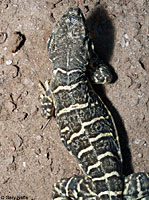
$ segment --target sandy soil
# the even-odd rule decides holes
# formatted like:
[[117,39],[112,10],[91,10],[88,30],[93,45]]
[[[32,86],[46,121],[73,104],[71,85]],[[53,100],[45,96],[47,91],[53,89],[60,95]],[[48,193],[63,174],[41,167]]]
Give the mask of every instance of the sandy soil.
[[114,77],[113,83],[102,88],[95,87],[113,114],[119,132],[124,160],[124,170],[125,176],[133,171],[149,171],[149,95],[149,65],[148,30],[149,18],[148,16],[149,4],[147,0],[112,0],[91,1],[87,0],[76,2],[72,0],[70,4],[65,0],[28,0],[23,1],[19,0],[0,0],[0,152],[0,194],[6,199],[41,199],[50,200],[51,196],[52,184],[61,178],[69,177],[75,174],[82,174],[77,162],[72,158],[62,144],[58,133],[58,129],[54,118],[50,121],[44,132],[40,131],[47,121],[40,116],[39,90],[38,86],[39,80],[43,82],[47,79],[51,79],[52,65],[48,59],[47,46],[47,40],[53,28],[67,8],[71,5],[79,5],[87,19],[88,28],[95,44],[96,50],[103,60],[109,64]]

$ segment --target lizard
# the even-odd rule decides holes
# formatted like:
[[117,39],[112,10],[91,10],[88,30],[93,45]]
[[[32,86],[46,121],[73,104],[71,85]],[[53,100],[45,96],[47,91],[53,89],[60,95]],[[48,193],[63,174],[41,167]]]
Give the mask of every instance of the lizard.
[[68,178],[64,178],[54,184],[53,193],[53,200],[60,200],[123,200],[121,199],[131,200],[140,199],[145,200],[149,199],[149,174],[141,172],[132,174],[126,177],[124,177],[122,169],[123,164],[118,133],[112,116],[107,107],[93,89],[92,82],[96,84],[103,84],[111,82],[112,76],[108,67],[98,56],[95,52],[93,43],[90,38],[82,11],[77,7],[70,7],[55,26],[48,40],[48,49],[53,66],[53,72],[51,81],[46,81],[45,85],[41,83],[40,85],[42,89],[41,100],[42,115],[49,119],[55,115],[59,129],[61,140],[71,155],[75,157],[84,173],[84,176],[76,176]]

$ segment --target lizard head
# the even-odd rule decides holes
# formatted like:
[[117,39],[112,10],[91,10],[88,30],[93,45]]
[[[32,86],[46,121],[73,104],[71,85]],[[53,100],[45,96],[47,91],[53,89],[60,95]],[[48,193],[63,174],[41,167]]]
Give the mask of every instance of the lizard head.
[[89,58],[88,47],[89,40],[88,36],[88,32],[85,24],[85,20],[83,15],[81,11],[78,7],[70,7],[57,23],[50,36],[48,42],[48,50],[50,55],[50,59],[53,63],[54,65],[54,69],[59,68],[63,69],[67,71],[77,69],[84,71],[82,72],[86,71],[86,66],[88,63]]

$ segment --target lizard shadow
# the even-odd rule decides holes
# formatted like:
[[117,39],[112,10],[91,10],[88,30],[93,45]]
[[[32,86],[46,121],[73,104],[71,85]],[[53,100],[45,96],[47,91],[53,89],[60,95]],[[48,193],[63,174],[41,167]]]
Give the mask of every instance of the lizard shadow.
[[[103,6],[97,6],[92,12],[86,20],[86,22],[89,32],[89,34],[93,42],[95,47],[95,51],[105,63],[109,63],[110,59],[111,59],[114,47],[114,42],[115,30],[111,20],[107,12]],[[120,142],[123,159],[123,171],[124,175],[128,175],[132,173],[133,173],[133,169],[131,159],[131,155],[130,150],[128,144],[128,137],[122,120],[120,115],[116,109],[108,99],[106,96],[105,91],[103,87],[98,85],[93,85],[94,88],[96,92],[102,99],[109,109],[112,114],[113,117],[118,131]],[[110,69],[113,77],[113,83],[118,79],[117,75],[114,70],[112,66],[109,66]]]

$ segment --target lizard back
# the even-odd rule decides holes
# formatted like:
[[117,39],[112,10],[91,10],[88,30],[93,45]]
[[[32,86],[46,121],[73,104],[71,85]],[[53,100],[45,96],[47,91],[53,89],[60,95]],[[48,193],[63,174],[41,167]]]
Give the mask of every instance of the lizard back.
[[79,8],[70,8],[57,24],[52,33],[48,42],[48,49],[50,54],[50,58],[54,65],[53,75],[50,86],[52,98],[54,103],[56,120],[59,126],[61,139],[64,144],[70,153],[73,154],[78,161],[80,166],[87,175],[87,176],[91,177],[96,186],[96,191],[105,197],[105,199],[121,199],[122,189],[123,191],[122,168],[122,162],[119,143],[117,133],[113,119],[109,111],[97,94],[93,90],[89,81],[86,75],[87,68],[89,67],[90,55],[90,50],[91,46],[83,16]]

